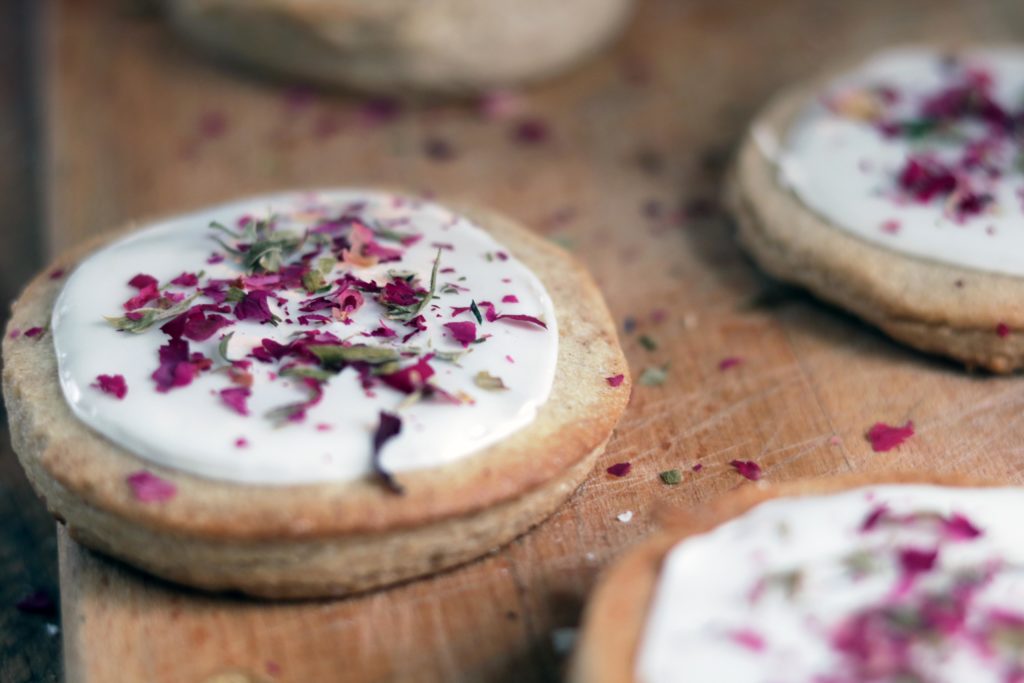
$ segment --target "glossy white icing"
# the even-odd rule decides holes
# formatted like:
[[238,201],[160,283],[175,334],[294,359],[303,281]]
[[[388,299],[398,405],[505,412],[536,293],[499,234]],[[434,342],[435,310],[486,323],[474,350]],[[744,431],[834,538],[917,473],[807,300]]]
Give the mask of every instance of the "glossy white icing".
[[[466,457],[528,425],[551,392],[558,351],[558,332],[553,303],[539,279],[481,228],[435,204],[362,191],[331,191],[257,197],[162,221],[98,251],[75,268],[56,303],[51,321],[63,392],[74,413],[89,426],[145,460],[210,478],[256,484],[289,484],[353,480],[371,473],[371,444],[381,410],[400,414],[402,433],[385,444],[381,460],[386,470],[398,473],[450,463]],[[425,288],[441,244],[437,297],[424,311],[427,329],[403,344],[408,328],[384,317],[384,308],[369,295],[347,325],[334,319],[320,328],[353,343],[444,352],[466,352],[457,363],[431,360],[438,386],[473,403],[421,400],[410,405],[406,395],[384,385],[365,392],[354,369],[347,368],[326,383],[322,401],[310,409],[304,421],[279,426],[265,415],[276,407],[302,400],[307,394],[291,379],[274,376],[277,365],[252,362],[253,384],[246,417],[225,406],[217,392],[232,386],[224,372],[203,371],[190,385],[159,393],[151,376],[158,364],[157,349],[169,339],[156,325],[140,335],[115,331],[103,317],[123,315],[122,303],[137,292],[126,284],[137,273],[151,274],[162,284],[181,273],[203,271],[208,278],[235,278],[244,272],[236,262],[207,263],[212,251],[220,251],[209,225],[214,220],[234,228],[240,217],[277,215],[279,228],[300,231],[344,212],[404,233],[423,235],[419,241],[405,248],[401,262],[359,267],[339,263],[328,279],[350,272],[363,280],[387,281],[390,269],[414,272]],[[276,326],[243,320],[190,347],[214,360],[214,370],[225,365],[216,352],[220,335],[233,331],[227,357],[242,359],[265,337],[284,343],[298,330],[317,327],[297,324],[299,302],[311,296],[301,290],[278,292],[287,303],[270,302],[275,315],[293,320]],[[493,301],[499,313],[536,315],[548,328],[506,321],[484,322],[476,328],[487,340],[463,350],[442,324],[475,319],[467,313],[453,318],[451,306],[468,306],[471,301]],[[123,374],[129,388],[122,401],[93,387],[99,374]],[[508,390],[485,390],[473,381],[479,371],[501,378]],[[391,340],[361,335],[380,326],[382,321],[398,333]]]
[[[644,683],[711,681],[718,683],[853,683],[858,680],[997,683],[1017,679],[1024,632],[1024,553],[1019,518],[1024,509],[1024,492],[1020,489],[967,489],[914,485],[888,485],[847,491],[837,495],[770,500],[707,533],[687,538],[670,550],[663,563],[635,662],[638,680]],[[954,583],[963,597],[965,581],[986,575],[971,592],[961,620],[950,606]],[[933,566],[908,580],[909,567],[919,566],[906,551],[928,554],[938,549]],[[963,534],[965,527],[944,526],[929,513],[966,518],[982,535]],[[945,624],[934,633],[915,630],[921,604],[929,604],[927,624]],[[888,511],[866,532],[865,523],[881,505]],[[909,634],[903,642],[886,636],[880,624],[890,624],[891,633]],[[913,513],[925,513],[912,522],[895,520]],[[884,621],[865,620],[868,613]]]
[[[1019,115],[1024,105],[1024,49],[987,49],[966,53],[954,67],[934,50],[916,48],[882,52],[830,84],[820,100],[808,105],[792,124],[773,160],[778,163],[781,183],[792,189],[802,202],[836,226],[870,242],[911,255],[973,269],[1024,276],[1024,176],[1021,172],[1019,146],[1013,134],[992,137],[990,127],[976,119],[957,126],[952,135],[886,136],[877,125],[882,119],[908,121],[918,117],[922,103],[961,81],[966,73],[980,71],[992,77],[991,97],[1008,112]],[[986,173],[964,173],[973,191],[993,198],[979,214],[964,217],[950,207],[948,196],[937,196],[925,202],[899,196],[898,177],[909,155],[927,154],[956,166],[965,151],[965,142],[988,139],[991,166],[1001,169],[1000,177],[988,177]],[[865,101],[864,93],[881,86],[897,96],[896,102]],[[762,135],[758,139],[763,150],[771,147]]]

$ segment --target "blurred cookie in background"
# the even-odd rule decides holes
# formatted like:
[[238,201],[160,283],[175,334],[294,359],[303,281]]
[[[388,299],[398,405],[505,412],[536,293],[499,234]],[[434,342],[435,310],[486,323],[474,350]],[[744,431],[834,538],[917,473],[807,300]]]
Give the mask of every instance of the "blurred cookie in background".
[[235,61],[288,76],[376,92],[399,93],[406,90],[451,93],[472,92],[538,80],[565,71],[605,45],[627,24],[633,0],[520,0],[514,3],[488,0],[164,0],[166,12],[173,25],[190,40],[209,51]]
[[922,351],[948,356],[968,366],[1006,373],[1024,367],[1024,259],[1019,255],[1024,244],[1020,134],[1024,126],[1024,48],[1013,46],[955,49],[939,46],[912,46],[879,52],[856,66],[780,93],[760,112],[743,143],[731,175],[727,199],[739,226],[739,241],[765,271],[852,312],[899,341]]

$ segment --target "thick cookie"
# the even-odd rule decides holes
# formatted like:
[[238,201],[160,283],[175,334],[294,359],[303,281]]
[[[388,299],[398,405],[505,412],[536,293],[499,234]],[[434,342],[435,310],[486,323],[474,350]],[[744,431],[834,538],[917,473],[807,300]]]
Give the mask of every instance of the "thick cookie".
[[570,678],[575,683],[663,683],[676,681],[850,683],[865,681],[1006,681],[1019,673],[1019,639],[1024,633],[1024,579],[1019,570],[1024,558],[1016,516],[1024,510],[1024,489],[986,487],[958,479],[898,476],[847,477],[741,489],[705,513],[670,523],[664,531],[628,553],[602,579],[587,608]]
[[584,480],[624,409],[629,395],[628,373],[609,313],[591,278],[567,253],[503,217],[468,207],[453,213],[436,204],[379,192],[340,190],[259,197],[180,216],[96,241],[64,256],[32,282],[15,305],[3,346],[4,390],[15,449],[36,489],[77,540],[168,579],[207,589],[233,589],[271,597],[338,595],[380,586],[464,562],[494,549],[543,519]]
[[206,48],[236,60],[279,73],[325,83],[400,94],[406,91],[470,92],[541,79],[565,70],[604,45],[622,29],[630,14],[632,0],[520,0],[511,3],[498,0],[285,0],[164,0],[172,22],[186,36]]
[[957,51],[921,47],[886,51],[854,67],[780,94],[758,116],[738,153],[726,196],[738,222],[740,242],[766,271],[777,277],[804,286],[822,298],[847,309],[910,346],[1001,373],[1024,366],[1024,183],[1017,140],[1024,129],[1024,48],[980,49]]

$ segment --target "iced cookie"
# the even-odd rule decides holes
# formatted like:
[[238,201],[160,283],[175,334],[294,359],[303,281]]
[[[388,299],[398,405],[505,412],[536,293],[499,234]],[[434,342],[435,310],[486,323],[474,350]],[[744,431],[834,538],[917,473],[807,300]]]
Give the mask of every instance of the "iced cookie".
[[1024,168],[1021,164],[1020,137],[1024,132],[1024,48],[989,48],[957,51],[920,47],[885,51],[840,74],[782,93],[758,116],[741,148],[727,195],[738,221],[741,243],[768,273],[804,286],[822,298],[842,306],[913,347],[1001,373],[1024,366]]
[[1024,551],[1017,516],[1024,511],[1024,489],[975,487],[952,480],[924,482],[872,480],[863,477],[807,482],[767,489],[749,488],[723,501],[708,517],[668,530],[634,549],[603,578],[588,608],[571,680],[577,683],[674,683],[686,680],[722,683],[843,683],[912,681],[1000,683],[1019,679],[1022,673],[1021,644],[1024,640]]
[[505,218],[475,209],[452,211],[437,204],[381,192],[334,190],[258,197],[156,222],[79,248],[33,281],[15,305],[4,343],[4,388],[15,448],[32,482],[53,512],[80,542],[169,579],[207,589],[233,589],[273,597],[340,595],[435,571],[487,553],[539,522],[576,489],[605,445],[629,397],[628,374],[610,316],[591,278],[566,253]]
[[536,80],[564,71],[617,36],[630,15],[632,0],[520,0],[511,3],[498,0],[259,0],[166,0],[165,4],[172,22],[183,34],[204,47],[238,61],[291,76],[374,91],[400,93],[407,91],[471,92]]

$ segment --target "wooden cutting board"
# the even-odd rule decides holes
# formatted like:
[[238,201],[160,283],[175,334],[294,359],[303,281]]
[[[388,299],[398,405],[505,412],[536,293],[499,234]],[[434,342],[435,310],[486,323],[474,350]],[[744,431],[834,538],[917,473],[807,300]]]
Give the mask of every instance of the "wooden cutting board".
[[[731,225],[714,203],[728,153],[757,107],[775,88],[832,60],[891,42],[932,38],[1019,37],[1024,29],[1024,9],[1017,0],[983,3],[931,0],[855,2],[647,0],[619,46],[569,76],[521,94],[521,114],[496,120],[482,116],[474,103],[410,103],[392,121],[358,97],[309,91],[208,61],[178,42],[157,20],[128,11],[134,4],[110,0],[56,0],[45,6],[42,79],[49,243],[53,252],[131,218],[174,212],[242,195],[291,187],[388,184],[490,204],[568,246],[596,273],[616,316],[635,377],[651,366],[668,368],[664,386],[637,386],[629,410],[598,469],[572,500],[542,526],[486,559],[433,578],[343,601],[271,604],[185,592],[94,555],[63,537],[60,550],[67,680],[83,683],[277,681],[555,681],[560,676],[562,628],[576,625],[588,590],[602,567],[650,531],[658,505],[695,506],[746,483],[726,463],[736,458],[760,462],[768,481],[887,469],[952,471],[1024,484],[1024,379],[980,377],[901,348],[862,324],[806,296],[772,285],[754,270],[733,244]],[[863,434],[876,420],[900,424],[912,419],[918,434],[896,452],[872,454]],[[519,144],[513,132],[521,117],[541,120],[550,134],[541,144]],[[667,487],[657,474],[673,467],[686,471],[682,485]],[[621,460],[634,463],[627,478],[609,477],[604,468]],[[726,357],[742,358],[740,365],[720,371]]]

